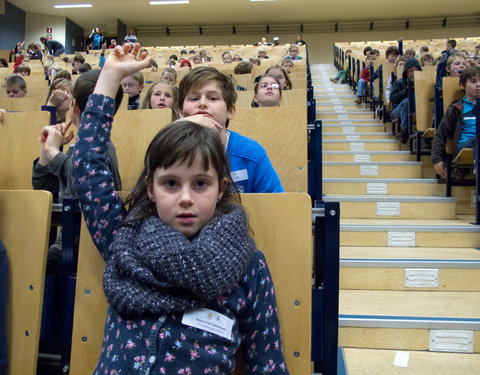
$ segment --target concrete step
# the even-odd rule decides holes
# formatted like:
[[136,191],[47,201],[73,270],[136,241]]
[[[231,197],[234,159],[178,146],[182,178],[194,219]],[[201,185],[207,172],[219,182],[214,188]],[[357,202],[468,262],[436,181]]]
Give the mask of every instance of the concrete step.
[[[439,291],[457,291],[461,292],[470,291],[480,292],[480,252],[473,248],[464,249],[448,248],[438,248],[434,249],[428,248],[375,248],[376,252],[364,247],[358,249],[351,247],[341,249],[340,272],[340,288],[350,290],[422,290],[434,292]],[[460,256],[454,257],[457,251]],[[350,253],[350,257],[344,255]],[[376,257],[372,257],[375,253]]]
[[392,139],[392,135],[388,133],[384,132],[358,132],[353,134],[351,133],[335,132],[337,133],[331,132],[322,132],[322,136],[324,140],[328,140],[332,139],[343,140],[356,141],[370,139],[378,139],[382,140],[387,139]]
[[434,247],[445,248],[457,247],[458,248],[480,248],[480,226],[472,225],[474,217],[466,215],[467,216],[457,216],[457,220],[408,220],[398,219],[394,221],[390,219],[341,219],[340,231],[340,246],[385,247],[425,247],[430,248]]
[[392,178],[417,179],[421,178],[421,172],[422,166],[420,162],[410,161],[386,162],[365,162],[331,161],[324,161],[322,170],[324,178]]
[[324,151],[352,151],[356,152],[371,151],[400,151],[400,144],[397,140],[393,139],[386,140],[364,140],[358,141],[336,140],[324,140],[322,146]]
[[406,368],[395,366],[394,362],[398,352],[394,350],[343,348],[343,357],[345,361],[348,375],[361,375],[384,374],[395,375],[399,374],[418,375],[443,374],[456,375],[475,374],[478,370],[478,366],[480,362],[480,354],[449,353],[416,351],[412,351],[402,352],[397,355],[408,356],[408,363]]
[[[341,290],[339,297],[339,345],[343,347],[372,348],[406,350],[438,350],[439,346],[437,341],[431,339],[430,335],[439,330],[451,335],[458,331],[468,331],[473,336],[471,342],[471,349],[476,353],[480,353],[480,292],[443,292],[409,291],[383,291]],[[446,351],[451,352],[458,350],[469,351],[468,339],[455,345],[451,344],[442,348]]]
[[322,159],[325,163],[326,161],[365,162],[382,162],[415,161],[415,155],[413,155],[408,151],[366,151],[362,152],[344,151],[324,151],[322,154]]
[[445,186],[441,184],[435,179],[417,179],[395,178],[388,179],[354,178],[323,178],[323,193],[329,195],[329,194],[344,195],[394,195],[417,196],[445,196]]
[[327,111],[317,110],[316,113],[316,118],[321,120],[326,119],[351,120],[360,119],[373,119],[373,113],[370,111],[363,111],[359,110],[348,112],[344,110],[331,111]]
[[322,198],[327,202],[340,202],[340,206],[341,218],[373,219],[378,218],[403,219],[428,219],[432,216],[432,212],[435,212],[435,217],[439,219],[450,219],[452,220],[456,218],[456,198],[424,196],[400,196],[378,195],[346,196],[327,195]]
[[[385,126],[380,123],[373,125],[366,124],[348,125],[337,125],[322,123],[322,134],[335,133],[354,134],[358,133],[377,132],[385,132]],[[387,133],[391,136],[391,133]]]

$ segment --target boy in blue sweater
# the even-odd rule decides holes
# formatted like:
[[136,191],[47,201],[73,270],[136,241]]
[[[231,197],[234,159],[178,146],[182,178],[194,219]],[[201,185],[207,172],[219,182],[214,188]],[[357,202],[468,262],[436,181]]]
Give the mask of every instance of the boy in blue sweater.
[[189,120],[208,127],[217,128],[223,143],[225,144],[230,163],[231,177],[240,193],[276,193],[284,191],[278,176],[262,146],[257,142],[237,133],[227,130],[229,121],[233,119],[235,112],[235,104],[237,96],[232,79],[212,67],[199,67],[188,72],[181,81],[179,87],[179,109],[180,117],[184,118],[190,116]]

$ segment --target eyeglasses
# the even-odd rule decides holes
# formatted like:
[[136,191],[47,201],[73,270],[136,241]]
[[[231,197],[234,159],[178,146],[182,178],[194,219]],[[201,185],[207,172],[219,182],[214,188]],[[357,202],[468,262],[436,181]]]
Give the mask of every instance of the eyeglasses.
[[125,88],[132,88],[138,86],[138,84],[134,83],[122,83],[122,87]]
[[271,87],[273,89],[279,89],[279,84],[275,83],[261,83],[259,86],[260,88],[265,89],[269,87]]

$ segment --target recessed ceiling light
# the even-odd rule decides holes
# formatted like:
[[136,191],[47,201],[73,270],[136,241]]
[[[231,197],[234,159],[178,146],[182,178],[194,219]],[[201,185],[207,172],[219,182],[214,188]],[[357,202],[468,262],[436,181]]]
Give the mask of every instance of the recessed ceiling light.
[[86,4],[59,4],[52,6],[55,8],[81,8],[92,7],[92,4],[88,3],[89,4],[85,3]]
[[149,4],[152,5],[171,5],[184,4],[188,4],[191,2],[188,0],[162,0],[160,1],[150,1]]

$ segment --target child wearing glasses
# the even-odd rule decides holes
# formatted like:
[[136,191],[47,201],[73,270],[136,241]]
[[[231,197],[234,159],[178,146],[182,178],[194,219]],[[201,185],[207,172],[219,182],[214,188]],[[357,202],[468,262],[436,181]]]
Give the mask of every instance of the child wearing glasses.
[[138,72],[130,76],[125,77],[122,81],[122,88],[124,93],[128,94],[129,99],[128,102],[128,110],[135,110],[139,109],[140,105],[140,95],[144,87],[144,78],[142,72]]
[[268,75],[263,75],[260,79],[255,85],[254,92],[254,97],[252,103],[252,107],[273,107],[280,106],[281,100],[281,90],[279,81],[275,77]]

